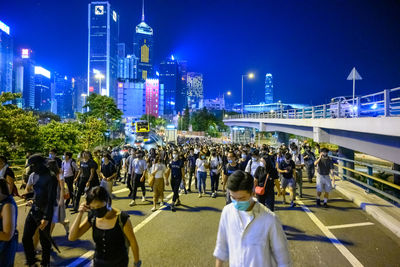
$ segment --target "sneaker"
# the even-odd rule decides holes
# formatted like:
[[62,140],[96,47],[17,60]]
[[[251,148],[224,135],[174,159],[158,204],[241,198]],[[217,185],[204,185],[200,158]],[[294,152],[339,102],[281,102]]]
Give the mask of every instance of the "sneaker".
[[157,210],[157,209],[158,208],[154,207],[150,210],[153,212]]
[[216,193],[212,193],[211,197],[214,198],[216,198]]
[[175,206],[177,206],[181,205],[181,203],[179,199],[178,199],[175,204]]
[[145,202],[146,200],[145,196],[142,196],[142,202]]
[[172,203],[171,206],[171,211],[176,211],[175,207]]
[[162,200],[160,203],[160,207],[164,205],[164,202]]
[[297,205],[292,201],[290,205],[291,208],[295,207]]
[[325,201],[323,205],[325,207],[323,208],[328,208],[328,205]]
[[132,200],[129,204],[129,206],[135,206],[136,204],[135,200]]
[[321,200],[319,199],[316,200],[317,206],[321,206]]
[[200,199],[202,196],[202,194],[200,192],[198,196]]

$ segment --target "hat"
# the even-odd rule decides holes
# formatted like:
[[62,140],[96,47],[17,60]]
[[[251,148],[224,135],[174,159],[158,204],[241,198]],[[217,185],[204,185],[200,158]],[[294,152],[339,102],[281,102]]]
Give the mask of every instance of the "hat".
[[30,157],[29,156],[28,162],[28,166],[35,164],[43,164],[45,162],[45,158],[44,158],[39,154],[35,154]]

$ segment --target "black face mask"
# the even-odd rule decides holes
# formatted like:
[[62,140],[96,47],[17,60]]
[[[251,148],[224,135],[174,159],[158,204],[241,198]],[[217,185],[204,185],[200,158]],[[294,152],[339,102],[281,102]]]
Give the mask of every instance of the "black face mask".
[[98,218],[103,218],[109,210],[107,206],[108,205],[106,205],[102,207],[97,209],[92,209],[91,211],[94,216]]

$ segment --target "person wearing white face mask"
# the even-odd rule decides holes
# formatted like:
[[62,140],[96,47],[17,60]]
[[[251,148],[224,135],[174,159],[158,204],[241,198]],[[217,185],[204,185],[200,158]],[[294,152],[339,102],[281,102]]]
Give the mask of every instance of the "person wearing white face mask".
[[216,246],[213,254],[216,259],[216,267],[222,267],[224,262],[229,262],[229,266],[233,267],[246,266],[260,267],[271,266],[290,266],[291,263],[287,240],[281,224],[276,215],[267,208],[259,203],[253,196],[254,180],[249,174],[239,170],[229,176],[227,187],[230,192],[232,200],[231,204],[225,206],[222,212],[218,232]]
[[211,155],[210,162],[209,161],[210,168],[211,188],[212,197],[215,198],[217,195],[219,179],[220,174],[221,166],[222,161],[220,159],[218,155],[217,157],[217,152],[215,151],[213,151]]
[[206,155],[202,152],[201,151],[200,156],[196,161],[196,171],[198,183],[199,197],[200,198],[205,195],[206,191],[206,186],[207,170],[209,167],[209,165],[206,159]]
[[264,167],[265,167],[265,165],[264,160],[259,157],[259,152],[258,150],[254,150],[251,154],[251,158],[248,162],[246,167],[245,172],[249,173],[254,177],[255,172],[256,170],[259,166]]

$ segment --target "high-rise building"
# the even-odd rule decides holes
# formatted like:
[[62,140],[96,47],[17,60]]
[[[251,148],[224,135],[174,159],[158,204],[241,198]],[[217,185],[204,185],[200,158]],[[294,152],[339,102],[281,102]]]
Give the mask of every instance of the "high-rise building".
[[118,40],[119,38],[119,16],[108,1],[93,1],[88,6],[88,26],[89,30],[88,41],[88,94],[95,93],[112,97],[116,100],[117,94]]
[[270,104],[273,103],[273,78],[272,74],[268,73],[267,72],[265,79],[265,102],[266,104]]
[[21,93],[22,98],[16,100],[14,104],[21,108],[34,109],[35,107],[35,74],[34,70],[35,66],[35,62],[31,58],[31,49],[21,49],[21,56],[15,57],[14,61],[13,72],[13,93]]
[[10,28],[0,20],[0,92],[12,92],[13,70],[13,40],[10,34]]
[[176,109],[177,111],[182,113],[182,111],[186,108],[187,104],[187,61],[183,61],[182,60],[178,61],[178,88],[176,98]]
[[144,113],[145,115],[146,101],[145,103],[146,96],[145,83],[140,81],[132,81],[126,80],[126,81],[118,83],[118,97],[117,106],[123,113],[123,117],[129,119],[129,120],[136,119],[140,118]]
[[188,106],[191,108],[198,108],[203,98],[203,76],[201,73],[189,72],[187,74],[187,88]]
[[146,24],[145,20],[144,9],[144,0],[143,0],[142,7],[142,19],[140,23],[136,27],[134,37],[134,53],[138,59],[138,69],[137,67],[138,78],[144,82],[147,78],[152,78],[153,76],[153,30],[150,26]]
[[180,82],[178,72],[178,62],[172,57],[161,62],[160,66],[159,81],[163,86],[164,92],[164,100],[163,104],[164,112],[163,110],[164,115],[172,115],[177,113],[176,104],[176,100],[178,89]]
[[128,55],[125,57],[118,57],[118,73],[117,77],[119,81],[132,80],[136,80],[137,78],[137,64],[138,60],[136,56],[134,55]]
[[54,111],[58,115],[62,118],[71,118],[74,116],[74,112],[73,108],[74,104],[74,92],[75,78],[69,78],[66,76],[58,73],[54,73],[52,81],[52,88],[54,91],[54,98],[53,102],[55,103],[56,107]]
[[146,106],[145,114],[152,115],[156,117],[156,119],[159,115],[159,80],[157,79],[146,79],[145,85],[146,89],[146,102],[145,106]]
[[85,78],[79,77],[74,77],[72,81],[72,83],[74,91],[74,112],[84,112],[83,106],[86,104],[87,90],[87,81]]
[[46,111],[51,111],[51,103],[52,99],[51,90],[51,75],[50,71],[47,70],[42,67],[38,66],[35,66],[34,70],[35,74],[35,110]]

